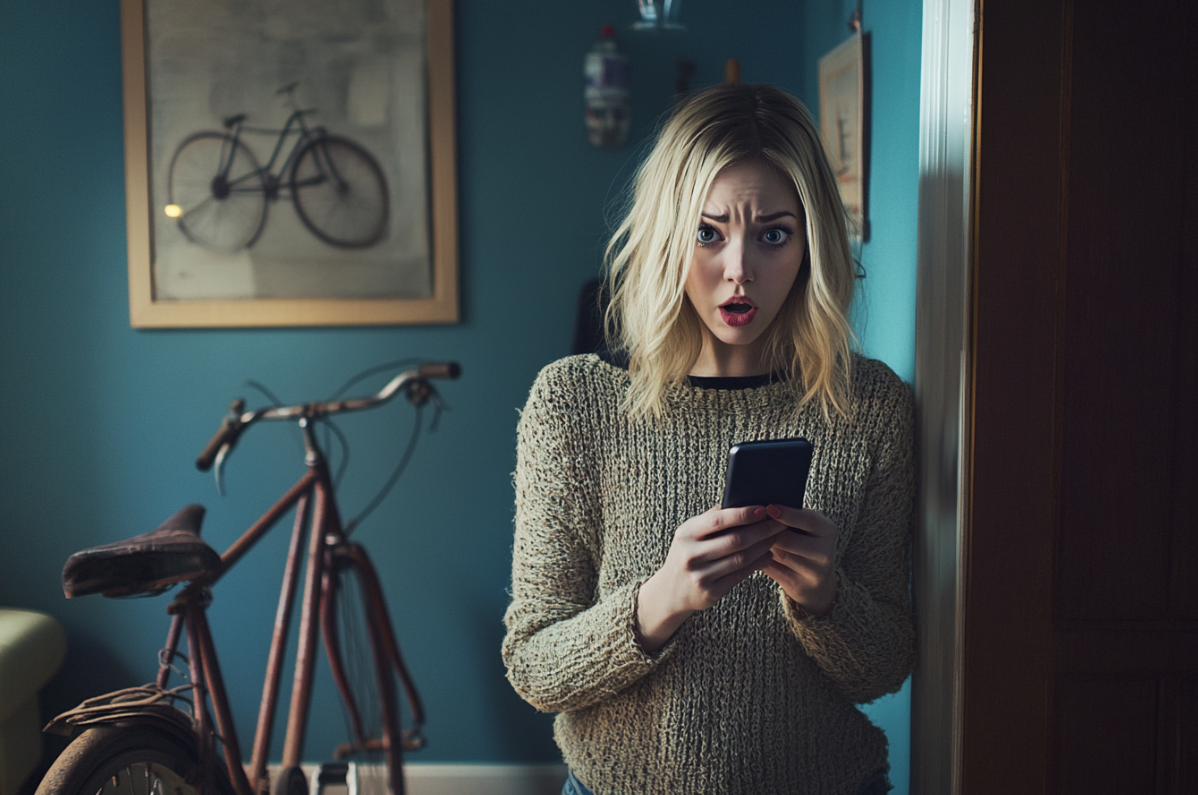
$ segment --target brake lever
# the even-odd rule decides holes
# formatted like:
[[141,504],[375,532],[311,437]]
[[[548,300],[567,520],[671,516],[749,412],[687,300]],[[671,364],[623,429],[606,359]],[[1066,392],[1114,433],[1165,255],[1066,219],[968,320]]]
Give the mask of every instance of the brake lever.
[[431,395],[431,399],[434,409],[434,414],[429,426],[429,432],[435,432],[438,428],[440,419],[444,411],[448,408],[438,392],[434,390]]
[[223,497],[227,495],[224,488],[222,473],[223,473],[223,466],[228,453],[231,449],[230,443],[225,443],[220,448],[214,461],[213,471],[214,470],[215,481],[219,496]]

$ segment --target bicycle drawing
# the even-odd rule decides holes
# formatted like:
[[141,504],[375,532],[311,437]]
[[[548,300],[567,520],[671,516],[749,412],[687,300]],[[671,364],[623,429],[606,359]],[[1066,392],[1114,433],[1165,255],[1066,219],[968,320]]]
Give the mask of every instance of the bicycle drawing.
[[[63,569],[63,588],[68,598],[98,593],[108,596],[156,595],[180,583],[186,584],[167,609],[171,619],[155,682],[93,698],[54,719],[46,730],[75,737],[42,780],[36,795],[307,795],[310,786],[300,766],[315,675],[318,631],[346,713],[349,741],[334,750],[336,762],[323,765],[310,783],[314,795],[326,784],[343,785],[354,795],[375,787],[392,795],[404,795],[403,751],[422,748],[423,707],[401,656],[378,576],[363,546],[348,539],[358,521],[375,507],[405,469],[419,435],[423,405],[442,406],[429,379],[459,377],[459,365],[426,363],[398,374],[375,395],[245,411],[244,401],[235,401],[216,434],[196,459],[199,470],[220,469],[242,434],[259,421],[297,422],[303,441],[306,473],[221,555],[200,538],[204,507],[188,505],[152,532],[73,554]],[[232,712],[206,614],[219,580],[293,508],[294,521],[267,663],[250,764],[244,767]],[[315,429],[323,424],[345,444],[331,417],[378,406],[401,393],[418,409],[410,441],[394,472],[373,502],[348,524],[341,523],[333,476]],[[267,764],[305,546],[307,553],[293,681],[280,771],[271,777]],[[406,694],[410,726],[402,730],[396,679]],[[170,676],[176,671],[187,681],[171,688]],[[367,761],[381,757],[383,765],[358,766],[364,754]]]
[[[190,242],[227,254],[253,245],[265,226],[268,204],[282,198],[290,198],[303,225],[322,241],[341,248],[367,248],[382,240],[388,226],[390,201],[387,182],[377,160],[364,147],[345,137],[331,134],[322,126],[310,126],[306,118],[317,110],[297,107],[294,95],[298,83],[292,83],[278,90],[292,110],[282,130],[246,126],[247,113],[236,114],[223,120],[225,131],[200,131],[186,138],[174,153],[169,169],[167,213]],[[242,134],[277,135],[269,161],[261,167]]]

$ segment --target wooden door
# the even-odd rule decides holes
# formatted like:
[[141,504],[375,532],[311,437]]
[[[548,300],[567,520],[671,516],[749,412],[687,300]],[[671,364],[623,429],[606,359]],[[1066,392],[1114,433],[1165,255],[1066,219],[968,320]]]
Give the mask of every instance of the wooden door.
[[959,782],[965,794],[1097,793],[1198,794],[1198,327],[1198,28],[1191,0],[1144,0],[1136,3],[1095,0],[991,0],[979,9],[970,378],[968,417]]

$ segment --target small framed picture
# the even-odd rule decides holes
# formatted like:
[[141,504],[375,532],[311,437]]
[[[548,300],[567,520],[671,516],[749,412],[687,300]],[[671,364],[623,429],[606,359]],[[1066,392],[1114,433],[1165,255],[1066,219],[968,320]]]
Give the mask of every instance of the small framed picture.
[[843,203],[854,224],[854,236],[861,240],[868,240],[869,231],[867,207],[868,149],[868,34],[857,34],[819,59],[819,115],[828,155],[838,182]]

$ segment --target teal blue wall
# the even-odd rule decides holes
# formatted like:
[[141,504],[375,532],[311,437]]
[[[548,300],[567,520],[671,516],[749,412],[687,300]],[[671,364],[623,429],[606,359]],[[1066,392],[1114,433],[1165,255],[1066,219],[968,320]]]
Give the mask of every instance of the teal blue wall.
[[[921,58],[922,1],[874,2],[862,2],[863,31],[868,35],[872,64],[868,195],[869,237],[857,253],[866,275],[855,311],[854,326],[865,354],[885,361],[909,384],[914,378],[915,285],[917,240],[919,99]],[[802,45],[808,57],[800,96],[812,107],[818,107],[818,57],[849,37],[847,23],[857,6],[856,0],[806,0]],[[899,693],[876,701],[865,708],[873,721],[885,729],[890,741],[891,776],[898,793],[907,793],[910,762],[910,679]]]
[[[420,446],[408,475],[360,532],[382,570],[400,637],[428,705],[430,747],[415,758],[426,761],[534,762],[556,759],[547,718],[521,703],[506,684],[499,655],[510,555],[512,466],[516,414],[539,367],[569,351],[579,286],[598,271],[607,207],[621,190],[639,150],[596,151],[586,143],[582,125],[580,60],[603,22],[616,23],[634,64],[634,141],[644,140],[671,98],[677,58],[697,61],[696,87],[720,81],[725,57],[740,57],[744,79],[774,82],[814,102],[814,58],[838,42],[847,11],[821,0],[779,8],[767,0],[730,3],[690,0],[683,6],[689,33],[671,38],[639,38],[623,29],[634,13],[631,0],[567,3],[458,0],[456,16],[462,323],[446,327],[136,331],[128,326],[118,3],[88,0],[0,1],[0,272],[0,373],[4,379],[0,474],[0,604],[44,609],[66,625],[72,647],[65,668],[46,691],[45,710],[53,713],[97,692],[150,680],[166,624],[165,599],[64,601],[57,578],[70,552],[149,530],[187,501],[210,506],[204,536],[221,549],[301,472],[296,439],[282,426],[256,428],[241,444],[228,469],[228,498],[190,466],[233,396],[255,397],[241,385],[249,377],[265,382],[286,402],[321,398],[361,369],[406,355],[460,360],[465,376],[442,390],[452,409]],[[919,33],[917,0],[865,6],[875,45],[872,241],[865,246],[864,345],[909,380],[912,373]],[[267,643],[253,633],[270,625],[285,539],[282,531],[262,543],[221,585],[210,615],[242,733],[252,728]],[[354,450],[342,506],[349,515],[368,500],[394,463],[409,427],[410,409],[400,402],[342,423]],[[892,738],[901,787],[905,780],[907,702],[900,696],[872,708]],[[340,718],[313,725],[307,756],[322,758],[336,739]],[[316,709],[338,712],[323,673]]]
[[[914,375],[915,279],[917,212],[919,94],[921,59],[922,3],[915,0],[883,2],[863,1],[862,18],[872,54],[871,131],[869,154],[868,208],[870,235],[858,255],[867,275],[854,324],[865,352],[890,364],[910,384]],[[799,92],[812,109],[818,106],[818,58],[849,37],[847,23],[857,5],[857,0],[806,0],[802,44],[807,65]]]

